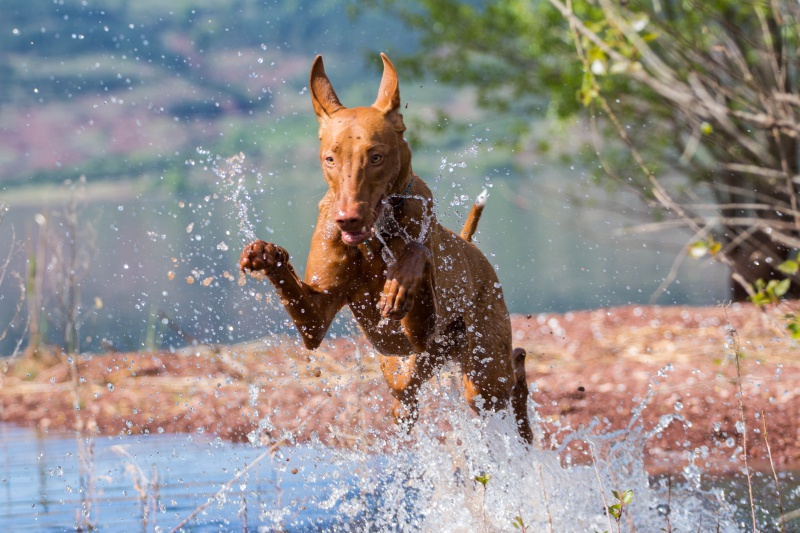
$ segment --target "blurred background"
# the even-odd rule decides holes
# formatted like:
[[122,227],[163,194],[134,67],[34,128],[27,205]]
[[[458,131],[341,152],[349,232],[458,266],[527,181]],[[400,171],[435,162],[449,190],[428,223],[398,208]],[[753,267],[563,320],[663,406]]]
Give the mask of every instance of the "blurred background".
[[[659,290],[688,238],[684,235],[637,235],[628,230],[651,215],[634,196],[597,185],[598,162],[581,151],[591,133],[588,124],[553,113],[553,103],[546,93],[528,100],[525,110],[489,106],[486,93],[408,60],[431,49],[424,36],[398,15],[395,2],[210,0],[152,1],[1,0],[0,31],[0,260],[3,264],[0,288],[0,355],[11,355],[37,341],[83,352],[173,348],[189,343],[234,343],[288,329],[285,314],[267,286],[250,281],[241,287],[236,265],[241,248],[253,235],[285,246],[302,272],[319,200],[325,190],[317,159],[317,128],[306,85],[313,56],[323,54],[328,74],[345,106],[368,105],[374,100],[381,74],[380,51],[396,59],[414,169],[434,189],[441,221],[457,229],[473,198],[486,186],[491,196],[476,240],[498,270],[512,312],[527,314],[646,303],[712,305],[728,298],[727,273],[709,260],[683,262],[674,282]],[[351,326],[345,313],[336,328],[347,332]],[[462,68],[455,60],[448,68],[457,74]],[[564,87],[565,99],[571,100],[575,90]]]

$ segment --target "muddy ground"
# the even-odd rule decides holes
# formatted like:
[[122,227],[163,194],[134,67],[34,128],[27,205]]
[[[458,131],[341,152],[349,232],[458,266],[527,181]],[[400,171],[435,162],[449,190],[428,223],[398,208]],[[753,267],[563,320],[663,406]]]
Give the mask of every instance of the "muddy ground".
[[[698,451],[704,468],[739,469],[743,440],[736,423],[741,420],[738,391],[740,381],[745,414],[747,454],[752,466],[768,468],[768,441],[774,464],[779,469],[800,469],[800,348],[784,332],[780,311],[763,312],[746,303],[725,308],[659,307],[635,306],[558,314],[513,316],[514,344],[528,349],[527,372],[544,440],[541,447],[560,441],[569,430],[589,426],[596,418],[595,432],[627,428],[636,409],[651,395],[635,424],[651,431],[668,414],[682,417],[648,440],[644,457],[651,468],[675,469],[688,462],[689,452]],[[299,347],[295,338],[287,338],[220,347],[201,346],[154,353],[111,353],[70,358],[45,350],[5,362],[0,377],[0,420],[48,430],[74,430],[110,435],[167,432],[194,432],[239,441],[255,438],[262,441],[319,439],[333,445],[352,446],[396,430],[389,415],[391,400],[379,369],[377,356],[364,339],[336,339],[313,353]],[[458,383],[455,367],[444,373],[440,383]],[[736,357],[738,343],[741,381],[737,378]],[[581,443],[570,453],[581,460]]]

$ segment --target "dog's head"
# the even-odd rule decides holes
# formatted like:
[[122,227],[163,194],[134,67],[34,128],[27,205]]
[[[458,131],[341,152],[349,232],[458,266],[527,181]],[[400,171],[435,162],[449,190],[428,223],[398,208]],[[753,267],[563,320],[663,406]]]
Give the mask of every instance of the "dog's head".
[[325,72],[321,56],[317,56],[312,66],[309,85],[313,104],[319,122],[320,158],[324,176],[334,196],[333,216],[341,232],[342,242],[348,245],[358,245],[368,239],[384,207],[384,201],[389,195],[402,193],[409,177],[410,153],[403,138],[404,124],[400,112],[400,96],[396,70],[385,54],[381,54],[384,70],[376,101],[369,107],[346,108],[340,102]]

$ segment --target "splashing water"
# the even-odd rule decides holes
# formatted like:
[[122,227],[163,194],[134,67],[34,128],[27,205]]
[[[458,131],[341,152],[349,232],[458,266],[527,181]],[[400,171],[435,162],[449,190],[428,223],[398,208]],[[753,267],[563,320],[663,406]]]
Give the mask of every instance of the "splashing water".
[[[408,436],[399,430],[386,435],[370,428],[362,428],[363,434],[353,436],[352,447],[344,449],[327,448],[312,432],[313,464],[304,466],[304,495],[287,504],[261,513],[258,520],[292,531],[316,527],[340,530],[401,531],[509,531],[523,524],[527,531],[617,531],[617,525],[605,510],[613,502],[612,491],[632,490],[634,495],[619,524],[620,531],[654,531],[669,526],[675,531],[713,530],[738,531],[731,508],[722,494],[701,487],[702,470],[692,462],[682,472],[684,483],[667,491],[665,483],[651,481],[644,466],[645,443],[670,424],[684,422],[680,415],[667,415],[653,431],[645,432],[639,421],[651,394],[635,409],[629,425],[620,431],[603,432],[598,421],[578,430],[559,429],[560,441],[545,445],[541,419],[530,405],[530,419],[535,422],[539,443],[531,449],[520,442],[512,418],[502,414],[479,417],[466,408],[457,378],[449,379],[446,368],[421,390],[422,415]],[[262,175],[245,169],[243,153],[224,159],[201,152],[217,176],[225,201],[234,204],[242,240],[255,240],[254,226],[250,219],[251,196],[245,184],[252,173],[261,187]],[[281,430],[281,440],[293,444],[299,435],[275,427],[268,414],[259,414],[256,429],[247,436],[252,446],[261,446],[263,434]],[[467,165],[442,161],[441,171],[450,173]],[[408,237],[422,241],[429,230],[431,217],[425,217],[420,235]],[[259,388],[250,387],[250,404],[256,404]],[[299,514],[306,509],[315,509],[314,518]],[[235,505],[232,499],[219,505]],[[361,360],[356,348],[355,361]]]
[[[254,171],[248,172],[244,165],[245,154],[241,152],[239,154],[226,158],[216,157],[213,161],[213,171],[219,179],[217,183],[224,193],[224,200],[235,205],[236,217],[239,227],[239,234],[243,242],[250,242],[256,239],[256,235],[253,224],[250,220],[249,214],[252,198],[246,186],[246,181],[250,172],[256,176],[256,184],[260,187],[262,180],[262,175]],[[198,153],[203,154],[208,153],[198,148]]]
[[[634,497],[621,518],[620,531],[656,531],[669,525],[673,531],[739,531],[733,518],[734,509],[724,500],[724,495],[700,487],[701,470],[692,463],[683,470],[683,483],[673,483],[669,490],[663,481],[652,482],[644,466],[644,448],[648,440],[681,417],[669,414],[652,430],[646,433],[638,423],[619,431],[603,432],[598,420],[585,428],[568,432],[548,449],[541,441],[542,429],[534,408],[530,409],[531,418],[538,421],[539,443],[531,449],[519,441],[512,417],[501,414],[478,417],[466,407],[455,373],[444,370],[422,389],[421,402],[425,410],[409,435],[399,431],[384,436],[366,427],[350,449],[330,449],[313,440],[319,463],[306,467],[308,492],[302,506],[323,513],[327,518],[311,525],[340,530],[401,531],[511,531],[514,523],[524,524],[528,531],[617,531],[617,524],[603,511],[614,502],[612,492],[633,491]],[[310,525],[301,521],[278,524],[290,530]],[[281,517],[293,515],[291,504],[282,510]],[[327,473],[318,475],[313,472],[324,465]],[[582,451],[574,446],[576,442],[584,444]],[[267,416],[260,426],[270,425]]]

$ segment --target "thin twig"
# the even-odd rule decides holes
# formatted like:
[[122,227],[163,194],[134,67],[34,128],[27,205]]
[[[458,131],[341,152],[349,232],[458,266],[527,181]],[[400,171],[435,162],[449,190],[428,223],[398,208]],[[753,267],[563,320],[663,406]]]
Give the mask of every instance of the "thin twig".
[[672,283],[676,278],[680,267],[689,254],[684,252],[688,250],[692,243],[702,239],[711,231],[708,225],[702,229],[700,233],[695,233],[688,241],[684,247],[683,251],[676,256],[668,274],[664,278],[661,283],[652,294],[649,301],[652,306],[661,295]]
[[[265,458],[275,453],[275,451],[285,444],[285,439],[280,439],[270,445],[268,449],[260,455],[242,470],[236,474],[233,478],[223,485],[221,489],[211,497],[204,503],[199,506],[183,520],[171,529],[169,533],[174,533],[187,524],[196,516],[215,501],[243,476],[253,468]],[[327,403],[327,398],[317,406],[295,430],[301,429],[308,421],[312,419],[321,408]]]
[[553,527],[552,518],[549,507],[545,486],[541,463],[538,467],[541,486],[546,513],[548,520],[548,532],[553,533]]
[[211,497],[204,503],[199,506],[182,521],[169,531],[171,533],[175,532],[190,522],[196,516],[206,508],[233,485],[237,481],[254,467],[261,461],[275,452],[280,446],[284,444],[284,440],[279,440],[271,445],[267,450],[260,455],[242,470],[236,474],[233,478],[223,485],[221,489]]
[[753,533],[758,533],[752,482],[752,476],[749,468],[748,459],[746,426],[746,422],[743,401],[743,393],[740,363],[740,345],[737,330],[728,322],[731,337],[733,341],[734,354],[737,374],[738,402],[742,427],[742,438],[743,458],[748,488],[751,513],[753,528]]
[[775,468],[771,451],[771,449],[768,437],[765,412],[761,411],[764,430],[764,438],[768,454],[769,461],[772,471],[776,489],[778,508],[781,521],[781,532],[786,533],[786,526],[782,504],[782,500],[778,477]]
[[613,527],[610,516],[608,512],[608,502],[605,495],[603,484],[599,470],[597,465],[597,461],[594,452],[594,446],[592,442],[587,442],[590,452],[594,468],[598,481],[600,488],[601,495],[603,502],[603,507],[606,512],[606,516],[608,521],[609,531],[612,531]]
[[756,175],[768,179],[780,179],[786,176],[783,171],[764,167],[756,165],[752,165],[732,163],[723,164],[723,168],[730,171]]
[[671,488],[672,490],[671,474],[668,474],[668,492],[667,499],[666,518],[667,524],[666,533],[672,533],[670,514],[671,512]]

